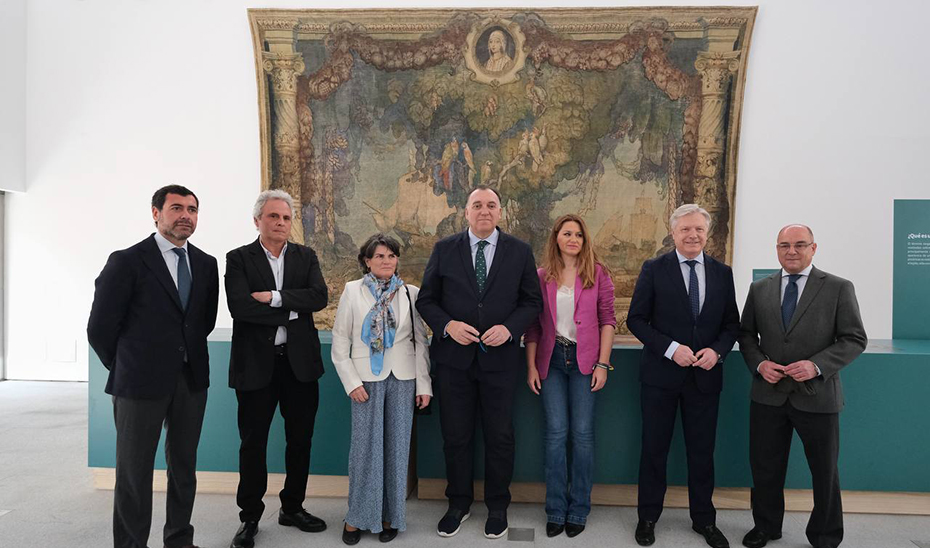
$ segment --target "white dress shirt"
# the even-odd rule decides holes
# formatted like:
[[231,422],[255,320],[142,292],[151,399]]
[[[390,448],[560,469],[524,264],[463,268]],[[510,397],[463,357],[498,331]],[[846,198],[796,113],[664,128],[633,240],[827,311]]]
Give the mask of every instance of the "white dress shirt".
[[[168,240],[156,230],[154,237],[157,245],[161,253],[176,288],[178,284],[178,265],[181,258],[173,251],[177,246]],[[186,240],[180,248],[184,249],[185,253],[188,254],[188,244]],[[189,253],[186,261],[188,270],[191,275],[191,281],[193,278],[190,268]]]
[[[484,246],[484,252],[487,270],[486,274],[490,272],[491,266],[496,248],[498,243],[499,235],[499,231],[496,227],[491,235],[484,239],[489,245]],[[478,242],[482,240],[472,232],[469,227],[468,232],[473,267],[475,264],[477,254]]]
[[[702,310],[706,294],[706,279],[704,267],[704,254],[702,252],[692,260],[698,261],[694,267],[698,282],[699,294],[699,312]],[[686,263],[689,259],[682,255],[676,248],[676,253],[680,267],[686,292],[689,293],[690,283],[690,275],[691,267]],[[666,358],[671,359],[681,344],[673,340],[664,354]]]
[[577,328],[574,320],[575,302],[574,287],[560,286],[557,291],[556,298],[556,333],[572,341],[577,342]]
[[[276,257],[261,243],[261,239],[259,239],[262,248],[265,254],[271,268],[275,282],[276,290],[272,290],[272,301],[269,303],[271,307],[277,308],[282,306],[282,300],[280,292],[284,279],[284,263],[287,246],[286,241],[278,257]],[[285,326],[278,326],[275,337],[275,346],[287,343],[287,330]],[[290,311],[289,316],[289,320],[293,320],[298,318],[298,312]]]
[[[797,300],[799,302],[809,276],[814,265],[810,265],[797,274],[800,276],[796,281],[798,287]],[[789,282],[789,276],[791,275],[781,268],[781,277],[780,300],[783,303],[786,288]],[[815,363],[814,365],[817,376],[821,376],[821,370]],[[762,362],[757,367],[757,371],[759,371]]]
[[[811,271],[814,265],[809,265],[805,269],[798,273],[799,277],[796,282],[798,289],[797,297],[799,301],[805,287]],[[789,281],[789,274],[783,268],[781,271],[781,280],[780,301],[784,300],[785,291]]]
[[[483,250],[486,264],[486,275],[490,272],[491,266],[496,248],[498,243],[499,235],[499,231],[496,227],[491,235],[484,239],[490,245],[486,245]],[[481,239],[472,232],[470,228],[467,231],[469,239],[470,249],[473,266],[474,267],[477,255],[478,244]],[[443,331],[443,338],[448,336],[447,328],[449,323],[454,320],[449,321]]]
[[[801,276],[796,280],[796,284],[798,287],[797,298],[799,302],[813,266],[812,264],[797,274]],[[780,293],[781,297],[780,300],[783,301],[786,288],[789,282],[789,274],[782,269],[781,288]],[[814,365],[817,376],[821,376],[821,370],[815,363]]]

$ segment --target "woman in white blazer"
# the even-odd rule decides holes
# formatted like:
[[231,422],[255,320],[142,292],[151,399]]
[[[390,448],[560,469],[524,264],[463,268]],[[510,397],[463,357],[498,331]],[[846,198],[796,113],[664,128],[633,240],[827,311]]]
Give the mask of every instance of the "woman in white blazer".
[[406,285],[397,275],[399,242],[381,233],[372,236],[361,246],[358,258],[364,277],[346,284],[340,299],[332,332],[332,360],[346,392],[351,400],[352,426],[348,473],[350,481],[348,509],[342,536],[344,544],[352,545],[358,543],[363,529],[379,534],[380,542],[388,542],[406,528],[405,505],[410,439],[414,406],[425,409],[432,395],[425,326],[416,311],[417,287]]

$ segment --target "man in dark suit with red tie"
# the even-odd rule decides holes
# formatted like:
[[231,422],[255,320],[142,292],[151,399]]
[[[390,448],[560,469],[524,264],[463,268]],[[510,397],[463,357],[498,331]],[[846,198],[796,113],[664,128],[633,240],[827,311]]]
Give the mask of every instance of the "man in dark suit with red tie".
[[675,250],[645,262],[634,290],[627,321],[628,328],[644,345],[640,370],[643,427],[638,496],[638,523],[634,537],[639,545],[648,546],[655,542],[654,528],[662,512],[667,483],[666,479],[667,459],[677,413],[680,407],[687,454],[689,504],[692,526],[712,548],[725,548],[730,545],[715,523],[716,513],[712,501],[714,486],[714,452],[719,399],[723,381],[723,361],[735,342],[740,327],[731,268],[703,253],[711,220],[708,212],[694,204],[685,204],[672,213],[670,224]]
[[473,443],[476,419],[480,414],[485,443],[485,502],[489,510],[484,535],[489,538],[501,538],[507,531],[507,512],[514,461],[514,433],[512,417],[514,390],[524,368],[520,340],[527,326],[541,311],[542,299],[531,246],[496,228],[501,215],[500,197],[495,189],[479,186],[469,194],[465,216],[470,229],[437,242],[426,267],[417,302],[418,310],[433,332],[430,354],[436,373],[448,484],[446,492],[450,507],[438,525],[437,534],[446,537],[455,535],[468,516],[473,499]]
[[109,372],[105,391],[113,396],[116,431],[116,479],[114,495],[113,537],[115,547],[146,548],[151,526],[153,465],[162,427],[166,430],[165,450],[168,467],[168,488],[164,546],[171,548],[192,546],[194,529],[190,522],[196,489],[196,455],[207,397],[209,366],[207,336],[215,326],[219,288],[216,260],[186,241],[197,227],[199,200],[190,190],[177,184],[160,188],[151,199],[152,212],[157,232],[134,246],[112,253],[95,283],[96,288],[87,330],[89,343]]

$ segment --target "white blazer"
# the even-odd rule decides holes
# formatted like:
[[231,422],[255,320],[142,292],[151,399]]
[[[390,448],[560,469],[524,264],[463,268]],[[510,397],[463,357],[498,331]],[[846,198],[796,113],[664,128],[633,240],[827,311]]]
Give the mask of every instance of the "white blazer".
[[[385,380],[392,372],[398,380],[416,379],[416,395],[432,395],[425,325],[416,310],[415,303],[419,290],[416,286],[408,285],[410,300],[404,287],[398,288],[391,303],[392,309],[397,324],[393,346],[385,351],[382,373],[376,376],[371,371],[369,346],[361,341],[362,322],[376,301],[369,290],[360,279],[347,282],[340,298],[332,331],[332,359],[339,377],[347,394],[362,385],[362,381],[375,382]],[[411,338],[412,325],[416,342],[415,351]],[[411,307],[415,317],[410,319]]]

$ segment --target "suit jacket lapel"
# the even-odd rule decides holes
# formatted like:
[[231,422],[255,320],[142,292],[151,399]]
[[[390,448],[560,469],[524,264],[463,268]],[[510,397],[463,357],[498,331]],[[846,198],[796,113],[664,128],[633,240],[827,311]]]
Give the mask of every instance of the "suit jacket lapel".
[[466,231],[461,233],[458,244],[460,258],[462,259],[465,274],[475,295],[478,296],[479,294],[474,266],[472,260],[469,242],[468,232]]
[[190,310],[192,301],[205,291],[206,281],[205,254],[198,248],[189,243],[188,246],[188,256],[190,263],[192,282],[191,292],[189,297],[188,310]]
[[705,285],[704,306],[701,307],[700,318],[713,302],[714,304],[716,297],[715,293],[719,290],[718,277],[718,272],[716,262],[705,253],[704,256],[704,265]]
[[[258,238],[248,249],[254,266],[259,273],[267,291],[276,290],[276,285],[273,273],[264,250],[261,245]],[[285,257],[285,268],[287,268],[287,261]]]
[[673,287],[673,291],[678,297],[684,310],[688,311],[688,315],[691,316],[691,306],[688,294],[685,288],[680,264],[676,252],[673,250],[665,256],[665,269],[668,276]]
[[551,281],[546,283],[547,302],[549,305],[549,310],[553,327],[557,326],[557,294],[559,282],[557,281]]
[[790,333],[807,310],[823,286],[825,277],[822,272],[813,267],[809,274],[802,293],[786,333]]
[[289,243],[285,253],[284,262],[284,273],[282,283],[282,289],[291,289],[296,282],[297,273],[301,265],[297,265],[299,256],[295,247],[295,244]]
[[[402,325],[405,320],[409,315],[411,304],[408,297],[409,288],[405,285],[398,288],[392,301],[392,305],[396,302],[396,327]],[[411,325],[411,329],[413,329],[414,325]]]
[[154,273],[156,278],[164,288],[178,308],[183,311],[177,287],[168,270],[168,268],[155,240],[154,235],[149,238],[147,245],[147,249],[142,257],[144,264]]
[[764,284],[762,287],[763,293],[762,298],[764,302],[770,310],[775,321],[782,333],[785,332],[781,311],[781,270],[780,270],[764,280]]
[[503,263],[506,256],[506,251],[509,246],[509,242],[504,233],[498,229],[498,241],[485,285],[485,292],[487,292],[497,274],[501,269],[501,263]]
[[583,290],[583,283],[581,277],[576,274],[575,282],[574,286],[574,301],[573,316],[574,318],[574,313],[577,313],[579,301]]

